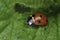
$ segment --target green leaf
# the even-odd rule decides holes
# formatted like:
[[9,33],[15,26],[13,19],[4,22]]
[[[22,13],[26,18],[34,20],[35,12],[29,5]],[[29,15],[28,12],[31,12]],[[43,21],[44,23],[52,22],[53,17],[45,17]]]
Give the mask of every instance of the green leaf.
[[[0,0],[0,40],[60,40],[60,10],[59,12],[60,8],[60,0]],[[26,21],[28,16],[36,12],[37,11],[42,12],[46,14],[48,18],[48,24],[47,25],[43,27],[39,26],[39,28],[35,27],[36,26],[31,26],[27,25]],[[27,12],[21,13],[15,12],[14,5],[17,3],[22,4],[26,6],[26,7],[30,7],[34,9],[35,10],[31,10],[31,12]],[[46,29],[45,30],[45,28],[46,28]]]

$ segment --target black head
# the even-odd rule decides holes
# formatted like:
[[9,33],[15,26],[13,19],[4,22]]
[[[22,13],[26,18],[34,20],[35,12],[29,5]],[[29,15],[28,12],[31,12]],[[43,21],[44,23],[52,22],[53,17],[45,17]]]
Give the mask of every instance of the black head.
[[32,17],[28,17],[27,22],[31,21],[29,20],[32,19]]

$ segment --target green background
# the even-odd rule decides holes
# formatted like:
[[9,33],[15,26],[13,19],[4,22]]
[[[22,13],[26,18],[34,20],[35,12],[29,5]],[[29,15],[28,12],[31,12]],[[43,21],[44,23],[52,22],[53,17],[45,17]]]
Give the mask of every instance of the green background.
[[[60,40],[60,14],[59,10],[60,6],[60,0],[0,0],[0,40]],[[47,25],[43,27],[40,26],[39,28],[32,27],[26,24],[27,17],[32,14],[36,11],[37,8],[38,10],[44,13],[48,16],[48,24]],[[26,5],[25,6],[33,8],[35,10],[31,10],[31,12],[27,12],[21,13],[15,12],[14,7],[15,3],[18,3]],[[49,7],[52,6],[52,8]],[[46,30],[45,29],[46,26]],[[38,8],[39,8],[40,9],[38,9]]]

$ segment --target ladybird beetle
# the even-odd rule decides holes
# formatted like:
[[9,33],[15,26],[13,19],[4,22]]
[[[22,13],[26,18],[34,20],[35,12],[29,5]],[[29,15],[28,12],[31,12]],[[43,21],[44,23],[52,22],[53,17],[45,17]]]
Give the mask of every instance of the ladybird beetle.
[[32,24],[37,25],[42,25],[42,26],[47,24],[48,21],[47,16],[41,13],[36,13],[32,15],[30,15],[30,17],[28,19],[28,24],[30,25],[34,25]]

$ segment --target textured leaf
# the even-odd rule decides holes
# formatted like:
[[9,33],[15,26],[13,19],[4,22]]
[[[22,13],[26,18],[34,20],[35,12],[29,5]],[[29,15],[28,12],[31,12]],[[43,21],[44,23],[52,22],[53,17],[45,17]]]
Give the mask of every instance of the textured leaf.
[[[0,0],[0,40],[60,40],[60,10],[59,12],[60,8],[60,0]],[[47,25],[43,27],[39,26],[39,28],[37,28],[34,26],[35,27],[27,25],[26,21],[28,16],[36,12],[37,11],[39,11],[45,13],[48,17],[48,24]],[[32,10],[31,8],[31,12],[27,12],[21,13],[15,12],[14,5],[17,3],[22,4],[26,6],[26,7],[30,7],[34,9]],[[46,27],[46,31],[45,29]]]

